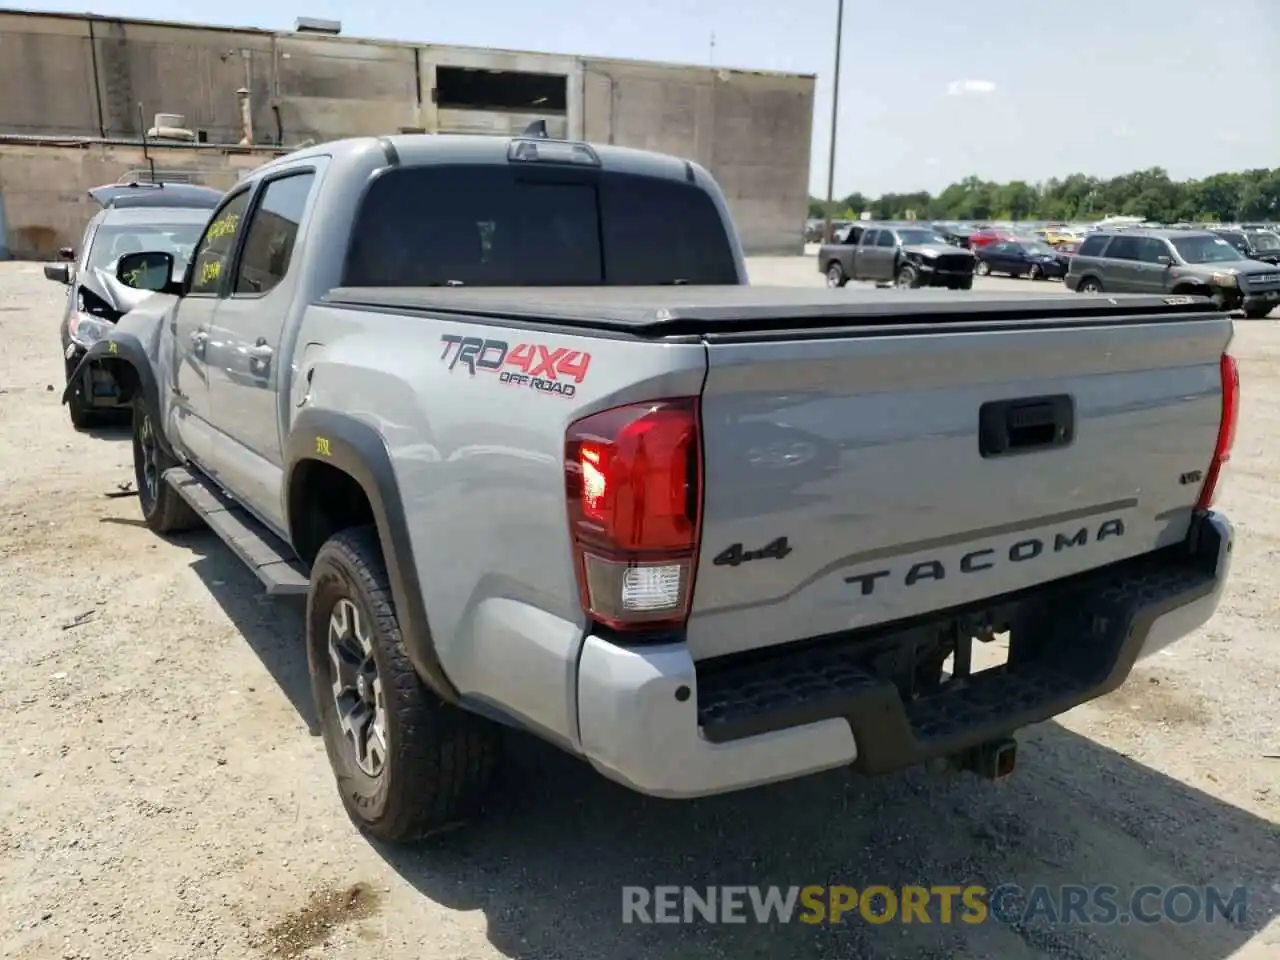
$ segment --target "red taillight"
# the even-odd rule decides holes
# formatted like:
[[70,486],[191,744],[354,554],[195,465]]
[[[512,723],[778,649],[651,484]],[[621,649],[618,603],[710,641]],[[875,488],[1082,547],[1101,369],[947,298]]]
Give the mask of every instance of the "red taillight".
[[629,405],[605,410],[571,424],[567,431],[564,464],[569,522],[583,607],[588,616],[619,631],[683,624],[688,614],[698,542],[702,493],[698,401],[693,397]]
[[1196,506],[1198,510],[1206,510],[1211,507],[1219,487],[1222,469],[1229,460],[1235,437],[1239,411],[1240,397],[1238,362],[1231,355],[1223,353],[1220,363],[1222,391],[1221,420],[1214,455],[1206,475]]

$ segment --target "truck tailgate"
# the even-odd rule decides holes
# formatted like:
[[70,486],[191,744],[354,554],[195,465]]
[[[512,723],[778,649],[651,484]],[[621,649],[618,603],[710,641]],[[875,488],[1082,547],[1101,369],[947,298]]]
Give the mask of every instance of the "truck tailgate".
[[1049,322],[1018,329],[906,328],[802,340],[760,342],[708,339],[709,368],[702,401],[705,483],[701,543],[688,638],[695,660],[906,618],[1018,590],[1151,551],[1184,539],[1217,436],[1221,405],[1220,360],[1233,331],[1225,315],[1063,326]]

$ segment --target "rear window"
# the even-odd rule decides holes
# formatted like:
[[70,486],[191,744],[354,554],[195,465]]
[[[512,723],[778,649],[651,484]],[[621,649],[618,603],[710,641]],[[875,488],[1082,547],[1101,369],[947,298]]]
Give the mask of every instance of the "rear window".
[[372,184],[357,214],[344,281],[346,286],[567,286],[578,285],[737,284],[738,278],[732,248],[715,204],[703,190],[690,184],[656,178],[592,171],[585,179],[576,171],[522,171],[496,166],[429,166],[388,171]]
[[1082,241],[1077,251],[1077,256],[1100,256],[1105,248],[1110,237],[1105,235],[1088,237]]

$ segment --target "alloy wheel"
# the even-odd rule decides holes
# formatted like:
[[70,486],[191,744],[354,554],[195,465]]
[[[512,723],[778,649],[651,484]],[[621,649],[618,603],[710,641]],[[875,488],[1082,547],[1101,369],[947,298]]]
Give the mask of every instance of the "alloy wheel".
[[358,768],[372,779],[378,777],[385,767],[388,749],[385,698],[373,652],[372,638],[367,625],[358,608],[351,600],[343,598],[336,603],[329,619],[328,646],[332,675],[332,692],[341,731],[350,746]]
[[160,476],[159,451],[150,414],[144,414],[138,428],[138,441],[142,462],[142,471],[143,491],[148,503],[153,504],[158,500]]

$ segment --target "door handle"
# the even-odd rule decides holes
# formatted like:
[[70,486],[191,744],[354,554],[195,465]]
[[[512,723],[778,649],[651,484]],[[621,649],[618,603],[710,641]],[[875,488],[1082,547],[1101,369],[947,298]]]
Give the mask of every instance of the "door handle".
[[1003,401],[988,402],[982,405],[979,412],[979,446],[981,455],[986,458],[1051,449],[1069,445],[1074,438],[1076,423],[1074,403],[1070,395],[1054,395]]
[[273,351],[265,337],[259,337],[253,346],[247,349],[250,370],[255,376],[268,377]]

